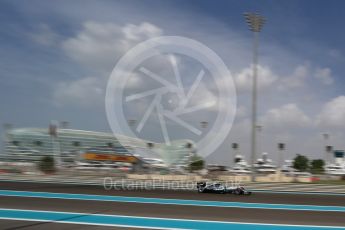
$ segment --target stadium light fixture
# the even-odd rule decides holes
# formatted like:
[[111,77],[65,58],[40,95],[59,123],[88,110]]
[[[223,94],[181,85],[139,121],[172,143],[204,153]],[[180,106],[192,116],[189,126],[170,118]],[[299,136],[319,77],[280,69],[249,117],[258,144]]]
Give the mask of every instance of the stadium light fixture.
[[253,46],[253,79],[252,102],[252,126],[251,149],[251,164],[252,176],[251,181],[255,181],[254,165],[256,156],[256,131],[257,123],[256,125],[257,103],[257,83],[258,57],[259,33],[261,30],[265,22],[265,18],[262,16],[256,13],[245,13],[244,16],[248,25],[250,30],[252,31],[254,35]]

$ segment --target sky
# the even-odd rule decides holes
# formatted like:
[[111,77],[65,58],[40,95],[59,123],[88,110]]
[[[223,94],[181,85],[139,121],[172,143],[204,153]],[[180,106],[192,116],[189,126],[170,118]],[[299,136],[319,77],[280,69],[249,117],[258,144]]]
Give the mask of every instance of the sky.
[[[260,35],[258,91],[258,122],[263,128],[258,134],[258,152],[268,152],[273,160],[278,160],[277,142],[286,143],[285,158],[291,158],[298,153],[315,159],[324,157],[324,144],[333,145],[335,149],[345,149],[345,99],[343,69],[345,65],[345,31],[343,27],[345,2],[339,0],[263,1],[184,1],[180,0],[160,1],[143,0],[139,1],[52,1],[34,0],[30,1],[2,0],[0,4],[0,80],[0,124],[10,123],[15,127],[47,127],[51,120],[68,121],[71,128],[111,132],[106,115],[104,101],[107,83],[113,67],[127,51],[143,41],[160,36],[181,36],[196,40],[213,50],[226,64],[235,83],[237,95],[237,112],[230,132],[221,146],[207,158],[209,163],[229,163],[233,155],[231,143],[239,143],[241,153],[249,159],[250,145],[252,35],[243,19],[243,12],[257,12],[265,16],[267,21]],[[198,64],[176,56],[176,60],[182,72],[184,86],[187,90],[195,79]],[[127,95],[154,87],[154,83],[139,74],[129,77]],[[157,116],[153,115],[139,136],[154,141],[162,141]],[[197,123],[206,120],[211,128],[216,113],[212,105],[198,115],[183,118],[188,122]],[[196,98],[211,103],[217,96],[211,80],[196,91]],[[125,109],[126,116],[140,120],[150,102],[148,97],[145,102],[141,102]],[[181,131],[179,126],[170,121],[171,139],[189,138],[194,140],[195,136],[186,131]],[[166,56],[150,61],[146,64],[153,70],[166,74],[168,69],[163,67]],[[326,144],[321,133],[329,133],[330,137]],[[172,96],[167,99],[169,108],[176,98]],[[205,78],[212,78],[207,73]]]

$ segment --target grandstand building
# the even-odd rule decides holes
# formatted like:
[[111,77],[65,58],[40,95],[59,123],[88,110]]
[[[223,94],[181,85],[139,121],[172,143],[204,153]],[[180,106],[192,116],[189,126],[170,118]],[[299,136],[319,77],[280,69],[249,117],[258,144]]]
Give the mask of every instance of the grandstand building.
[[174,141],[168,146],[164,144],[151,142],[136,138],[129,137],[121,135],[115,135],[108,133],[69,129],[57,129],[52,133],[50,129],[36,128],[18,128],[6,130],[4,141],[5,145],[4,152],[1,157],[0,161],[23,162],[37,162],[44,156],[52,156],[59,162],[72,162],[77,160],[96,161],[127,161],[133,164],[133,159],[156,158],[160,159],[169,167],[186,164],[190,156],[195,153],[195,147],[193,142],[189,140],[182,140]]

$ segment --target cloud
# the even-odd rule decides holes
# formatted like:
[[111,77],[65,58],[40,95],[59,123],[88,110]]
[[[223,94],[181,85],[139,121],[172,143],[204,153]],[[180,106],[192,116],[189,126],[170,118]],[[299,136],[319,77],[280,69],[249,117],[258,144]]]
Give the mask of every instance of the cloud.
[[42,45],[48,46],[56,44],[59,38],[58,34],[54,31],[53,31],[49,25],[42,23],[38,25],[36,31],[28,34],[29,37],[34,41]]
[[340,128],[344,128],[345,126],[345,96],[343,95],[335,98],[334,98],[325,104],[322,109],[320,115],[319,114],[316,121],[319,126],[323,127]]
[[282,89],[291,88],[298,88],[304,86],[304,84],[307,78],[310,73],[310,69],[309,64],[305,64],[297,66],[291,75],[282,79],[281,83],[282,84],[278,87]]
[[312,120],[295,104],[293,103],[289,103],[277,108],[275,108],[268,110],[266,114],[260,119],[262,120],[265,127],[283,128],[290,129],[296,127],[304,127],[308,126],[312,124]]
[[203,107],[201,107],[211,111],[219,110],[218,109],[220,108],[216,105],[222,101],[220,100],[218,100],[217,95],[216,95],[210,90],[202,83],[201,82],[199,86],[196,90],[194,94],[191,98],[190,103],[187,105],[191,107],[203,105]]
[[334,84],[333,83],[334,81],[332,77],[332,73],[330,68],[317,68],[314,75],[316,79],[320,80],[323,84],[328,85]]
[[[116,63],[116,59],[122,55],[130,48],[137,43],[152,37],[160,35],[163,30],[147,22],[140,23],[139,25],[129,24],[122,26],[112,23],[99,23],[90,21],[83,24],[83,29],[74,37],[66,39],[62,44],[62,48],[67,55],[85,67],[94,69],[99,77],[86,77],[78,79],[74,81],[68,81],[60,82],[58,86],[53,93],[53,99],[55,104],[60,106],[73,104],[84,107],[102,103],[103,104],[105,88],[109,70]],[[128,88],[138,87],[143,83],[140,77],[136,74],[130,73],[126,86]]]
[[[82,78],[72,81],[66,81],[60,82],[53,92],[53,98],[54,104],[58,106],[69,105],[74,105],[83,107],[87,107],[101,104],[104,104],[104,100],[106,85],[108,80],[107,76],[100,76],[96,77],[86,77]],[[145,84],[142,78],[135,73],[125,73],[128,77],[126,84],[126,89],[130,90],[139,88]]]
[[70,57],[86,67],[96,68],[97,70],[106,71],[110,69],[116,62],[119,57],[123,55],[126,51],[137,43],[162,34],[162,30],[154,25],[146,22],[143,22],[138,25],[128,24],[122,26],[112,23],[102,23],[91,21],[89,21],[84,23],[81,31],[74,37],[65,40],[62,44],[63,49],[69,57]]
[[127,45],[132,45],[129,41],[138,42],[143,41],[150,38],[154,37],[159,36],[162,34],[162,29],[161,29],[154,25],[150,23],[146,22],[142,22],[142,23],[138,25],[130,24],[125,25],[127,26],[122,27],[122,32],[124,35],[125,40],[123,40],[129,44]]
[[86,77],[75,81],[69,82],[60,82],[53,93],[53,98],[54,102],[57,106],[70,105],[75,105],[83,107],[94,105],[101,103],[103,104],[104,96],[104,86],[101,84],[105,81],[96,77]]
[[334,81],[332,76],[332,72],[330,68],[327,68],[313,67],[307,61],[307,63],[300,65],[297,66],[291,75],[282,79],[279,88],[282,89],[289,89],[300,88],[304,87],[310,76],[315,78],[325,85],[329,85],[333,84]]
[[344,60],[345,57],[344,56],[340,50],[336,49],[332,49],[328,51],[328,55],[332,58],[336,60]]
[[[243,69],[237,74],[235,74],[234,79],[235,77],[235,81],[238,91],[248,91],[252,89],[252,81],[253,71],[251,66]],[[269,67],[258,65],[258,89],[262,89],[270,86],[277,80],[277,76],[273,74],[273,73]]]

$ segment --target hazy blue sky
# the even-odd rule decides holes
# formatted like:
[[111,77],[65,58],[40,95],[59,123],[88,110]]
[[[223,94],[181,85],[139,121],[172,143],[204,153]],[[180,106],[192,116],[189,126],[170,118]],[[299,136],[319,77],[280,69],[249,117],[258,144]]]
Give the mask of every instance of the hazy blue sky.
[[[331,136],[330,143],[339,149],[345,149],[345,95],[344,88],[345,80],[343,74],[345,63],[344,1],[306,1],[219,1],[146,1],[37,1],[1,0],[0,5],[0,104],[0,123],[12,123],[16,127],[47,127],[51,120],[69,121],[72,128],[100,131],[110,131],[104,109],[104,96],[107,80],[118,59],[129,49],[138,43],[152,37],[163,35],[172,35],[183,36],[200,41],[216,52],[224,61],[232,73],[236,83],[238,97],[237,114],[232,130],[225,143],[209,158],[210,162],[228,161],[230,154],[229,150],[232,142],[240,143],[242,153],[248,156],[250,131],[250,89],[251,35],[243,18],[243,13],[249,11],[259,12],[268,19],[260,36],[259,99],[259,123],[264,126],[259,138],[259,151],[267,151],[276,159],[276,142],[287,142],[287,156],[291,157],[298,152],[317,158],[322,157],[322,132],[329,132]],[[155,124],[151,124],[147,131],[147,136],[155,138]],[[186,132],[182,137],[189,137]]]

